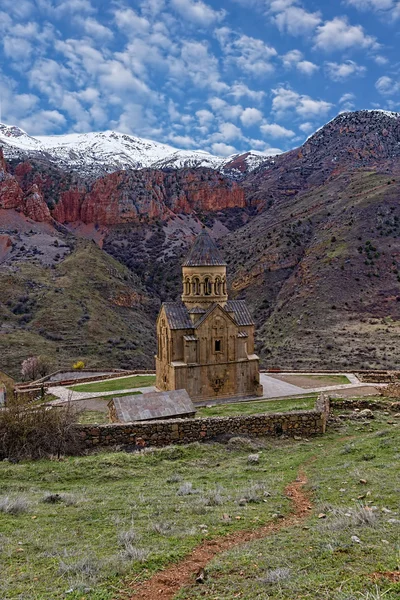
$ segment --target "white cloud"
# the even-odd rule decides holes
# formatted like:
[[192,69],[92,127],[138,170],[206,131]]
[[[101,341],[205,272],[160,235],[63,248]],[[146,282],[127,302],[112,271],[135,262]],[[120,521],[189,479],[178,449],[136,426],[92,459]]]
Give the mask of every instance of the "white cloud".
[[263,115],[261,111],[255,108],[246,108],[243,112],[240,117],[240,119],[243,125],[247,127],[250,127],[261,121],[263,119]]
[[300,94],[288,88],[281,87],[272,90],[274,97],[272,103],[273,110],[278,116],[294,110],[298,115],[304,118],[309,119],[325,116],[329,112],[333,105],[331,103],[321,100],[313,100],[310,96]]
[[243,107],[240,105],[230,105],[224,100],[218,97],[213,97],[208,100],[209,104],[214,111],[221,116],[231,119],[235,120],[239,118],[243,111]]
[[143,0],[140,5],[143,13],[148,15],[153,18],[161,12],[165,7],[165,0]]
[[388,64],[388,62],[389,62],[387,58],[381,55],[375,55],[374,58],[375,63],[381,66]]
[[217,155],[222,156],[229,156],[236,153],[237,151],[235,147],[234,146],[225,144],[226,143],[213,143],[212,146],[212,152]]
[[352,5],[360,9],[365,10],[371,9],[376,10],[385,10],[389,9],[393,7],[393,0],[347,0],[347,4]]
[[337,17],[318,26],[315,41],[315,47],[326,51],[343,50],[353,47],[364,48],[375,48],[379,47],[374,37],[367,35],[361,25],[354,26],[349,24],[346,17]]
[[220,123],[219,131],[212,135],[210,139],[213,141],[222,141],[227,142],[232,141],[236,139],[241,139],[243,136],[241,129],[232,123],[228,122]]
[[[294,36],[305,35],[309,34],[321,23],[321,17],[319,12],[313,13],[307,12],[304,8],[297,6],[288,6],[271,18],[282,33],[287,33]],[[277,7],[277,3],[274,3]]]
[[259,77],[272,73],[274,70],[274,65],[270,61],[277,56],[277,52],[274,47],[269,46],[262,40],[244,35],[237,37],[235,33],[228,28],[225,27],[220,29],[216,30],[215,34],[224,52],[227,56],[229,61],[248,74]]
[[278,124],[274,123],[264,123],[260,128],[263,134],[267,135],[274,138],[291,138],[295,136],[294,132]]
[[375,12],[385,20],[391,21],[395,21],[400,18],[400,2],[397,0],[347,0],[347,4],[351,5],[363,11],[371,11]]
[[297,69],[302,73],[306,75],[313,75],[318,69],[319,71],[319,66],[309,61],[304,61],[297,62]]
[[130,9],[121,9],[116,11],[114,15],[115,20],[118,27],[126,33],[128,37],[132,36],[136,34],[144,34],[149,32],[150,28],[150,22],[146,18],[139,16],[134,10]]
[[30,55],[32,51],[32,45],[27,39],[5,36],[3,40],[3,46],[5,55],[12,61],[21,61],[25,62]]
[[315,126],[310,122],[305,122],[301,124],[300,123],[299,129],[305,133],[307,134],[314,130],[315,128]]
[[48,134],[61,129],[66,125],[66,119],[58,110],[42,110],[35,113],[28,117],[21,119],[20,122],[21,127],[32,135]]
[[311,75],[315,73],[319,68],[319,66],[309,61],[303,59],[303,54],[299,50],[295,49],[290,51],[281,57],[283,64],[286,68],[295,68],[303,74],[307,75]]
[[387,76],[382,76],[376,81],[375,86],[378,92],[383,95],[387,96],[397,94],[400,90],[400,81],[394,81],[391,77]]
[[195,87],[202,89],[206,88],[218,92],[225,92],[229,90],[229,86],[221,81],[218,60],[214,55],[209,53],[208,45],[204,42],[185,40],[182,44],[179,57],[170,56],[168,62],[169,71],[174,84],[184,88],[187,77],[191,80]]
[[226,14],[225,10],[216,11],[206,4],[201,0],[171,0],[172,7],[184,18],[198,25],[207,27],[223,20]]
[[366,67],[358,64],[351,60],[348,60],[342,63],[330,62],[325,62],[325,69],[328,76],[331,80],[336,81],[342,81],[347,78],[351,76],[361,76],[365,75],[366,71]]
[[33,4],[30,0],[17,0],[19,1],[11,0],[2,0],[1,5],[2,8],[7,11],[8,14],[12,14],[14,17],[22,19],[27,18],[31,15],[35,8]]
[[341,105],[342,110],[346,111],[350,111],[354,110],[355,106],[354,99],[355,101],[355,95],[352,93],[344,93],[339,100],[339,104]]
[[214,119],[214,115],[210,111],[205,109],[200,109],[202,110],[199,110],[195,113],[198,118],[199,122],[201,126],[208,126]]
[[344,93],[339,100],[339,103],[342,103],[352,101],[356,98],[355,97],[354,93]]
[[189,136],[173,135],[169,135],[169,139],[171,142],[179,147],[186,148],[192,148],[196,146],[197,144],[195,140]]
[[236,82],[232,85],[228,94],[233,96],[236,100],[243,97],[247,97],[254,101],[261,102],[265,95],[265,91],[259,91],[251,90],[248,86],[243,83]]
[[91,37],[103,41],[103,42],[111,40],[113,37],[113,32],[109,28],[104,26],[95,19],[91,17],[85,18],[80,18],[73,20],[82,27],[86,34]]

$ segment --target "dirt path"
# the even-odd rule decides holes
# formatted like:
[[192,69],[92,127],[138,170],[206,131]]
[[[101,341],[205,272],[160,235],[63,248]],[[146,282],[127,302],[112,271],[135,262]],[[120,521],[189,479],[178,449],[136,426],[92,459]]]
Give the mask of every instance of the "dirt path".
[[132,595],[127,594],[128,600],[154,600],[158,598],[165,600],[171,600],[183,586],[194,583],[196,575],[217,555],[234,547],[248,542],[266,537],[275,533],[281,529],[295,525],[307,516],[312,508],[309,498],[302,489],[307,480],[304,472],[300,471],[298,478],[285,488],[285,494],[290,497],[293,505],[293,512],[278,522],[273,522],[252,531],[238,531],[213,540],[206,540],[199,545],[185,558],[180,562],[171,566],[156,574],[148,580],[138,584],[134,584],[132,588]]

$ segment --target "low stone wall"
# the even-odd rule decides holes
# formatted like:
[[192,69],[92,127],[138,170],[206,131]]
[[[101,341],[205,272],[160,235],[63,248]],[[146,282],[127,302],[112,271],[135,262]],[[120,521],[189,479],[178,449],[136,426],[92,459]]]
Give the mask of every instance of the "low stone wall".
[[[42,389],[47,389],[47,387],[80,385],[86,383],[93,383],[110,379],[121,378],[129,376],[142,375],[155,375],[155,370],[141,370],[132,370],[128,371],[115,370],[114,372],[110,371],[107,375],[92,375],[89,377],[81,377],[78,379],[62,379],[55,381],[48,381],[47,378],[26,384],[18,384],[17,390],[22,392],[29,391],[39,391]],[[58,371],[52,375],[59,373]],[[89,372],[94,372],[94,369]],[[84,371],[80,371],[82,374]]]
[[331,409],[346,410],[363,409],[380,410],[384,411],[393,409],[393,405],[397,404],[389,401],[378,401],[360,400],[340,399],[336,399],[331,401]]
[[387,387],[381,389],[381,395],[390,398],[400,398],[400,382],[398,383],[393,384],[386,386]]
[[357,372],[357,375],[361,382],[366,383],[383,383],[400,382],[400,371],[370,371],[368,372]]
[[86,425],[78,425],[83,444],[87,448],[127,445],[166,446],[172,444],[183,444],[214,439],[225,435],[256,437],[288,435],[293,436],[297,435],[310,436],[325,433],[329,411],[329,398],[322,393],[318,399],[314,410],[244,416],[183,419],[176,419],[126,424]]

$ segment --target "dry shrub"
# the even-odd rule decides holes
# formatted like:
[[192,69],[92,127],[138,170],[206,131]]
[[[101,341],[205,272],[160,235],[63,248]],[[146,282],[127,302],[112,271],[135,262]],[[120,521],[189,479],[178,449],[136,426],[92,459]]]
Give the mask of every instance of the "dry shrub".
[[290,568],[283,567],[285,568],[280,568],[268,570],[265,575],[261,580],[264,584],[274,584],[289,580],[291,576]]
[[17,496],[13,497],[5,496],[0,498],[0,512],[8,514],[17,515],[27,512],[29,509],[29,502],[25,496]]
[[45,405],[33,406],[16,401],[10,404],[4,409],[0,410],[0,459],[18,460],[24,458],[35,459],[50,456],[59,456],[67,454],[78,454],[81,449],[80,437],[76,427],[77,413],[73,406],[69,403],[63,407],[51,408]]

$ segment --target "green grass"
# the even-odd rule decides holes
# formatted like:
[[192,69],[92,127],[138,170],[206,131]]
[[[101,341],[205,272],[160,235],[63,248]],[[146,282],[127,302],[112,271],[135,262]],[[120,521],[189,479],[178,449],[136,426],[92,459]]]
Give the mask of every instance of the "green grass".
[[[349,384],[350,382],[347,376],[343,375],[307,375],[307,378],[318,381],[323,381],[324,385],[328,385],[332,382],[332,385],[336,385]],[[329,383],[324,383],[327,382]]]
[[106,412],[97,410],[84,410],[79,414],[78,419],[79,424],[104,424],[109,423],[108,415]]
[[124,377],[116,379],[100,381],[92,383],[81,384],[69,387],[68,389],[78,392],[104,392],[121,390],[154,385],[156,378],[152,375],[136,375],[134,376]]
[[[17,515],[1,513],[0,554],[1,571],[0,596],[6,600],[56,600],[66,597],[72,600],[117,600],[120,590],[128,590],[128,582],[144,578],[187,555],[203,538],[214,538],[235,530],[253,528],[290,512],[291,504],[283,492],[287,483],[294,480],[301,466],[309,478],[308,488],[314,507],[305,523],[283,530],[267,539],[250,543],[219,556],[208,568],[209,576],[204,585],[189,588],[176,596],[182,599],[259,600],[267,598],[281,600],[307,599],[312,600],[374,600],[374,585],[368,576],[375,571],[394,571],[399,563],[398,523],[390,523],[390,519],[399,519],[398,482],[399,441],[398,426],[387,425],[388,417],[381,412],[374,421],[363,423],[350,421],[340,424],[339,429],[306,441],[282,440],[232,441],[227,444],[198,444],[147,451],[140,454],[104,453],[55,461],[22,462],[18,464],[0,463],[1,496],[25,498],[28,503],[27,511]],[[377,507],[376,522],[372,526],[356,524],[346,514],[353,514],[363,505]],[[127,559],[123,538],[128,539],[137,550],[149,552],[144,562]],[[400,586],[383,580],[378,586],[386,600],[398,598]],[[290,568],[290,575],[278,583],[262,583],[270,570]],[[190,482],[196,493],[184,495],[178,493],[184,482]],[[53,504],[42,501],[48,492],[60,495],[61,501]],[[248,463],[248,454],[259,453],[259,463]],[[252,495],[256,501],[239,504],[241,498]],[[359,537],[361,545],[351,541],[353,534]],[[326,519],[317,519],[320,512],[327,514]]]
[[249,415],[266,413],[271,412],[284,412],[302,410],[309,410],[314,408],[317,397],[316,394],[305,397],[292,399],[285,399],[274,401],[269,400],[252,402],[241,402],[208,407],[197,408],[196,417],[230,416],[239,415]]
[[[209,565],[208,578],[202,588],[190,587],[178,594],[175,599],[185,600],[210,599],[228,600],[235,598],[250,600],[269,598],[283,600],[303,599],[322,600],[394,600],[400,598],[400,584],[384,578],[375,583],[370,576],[375,572],[392,572],[398,570],[400,561],[399,530],[399,481],[398,477],[399,441],[398,427],[388,426],[382,414],[378,422],[355,425],[350,423],[344,425],[340,434],[330,433],[323,438],[312,441],[313,450],[306,470],[309,480],[308,489],[316,505],[307,522],[281,531],[271,537],[244,545],[222,554]],[[274,582],[278,569],[282,579]],[[366,523],[364,515],[372,520],[371,524]],[[326,514],[325,518],[318,518],[318,514]],[[361,542],[354,541],[353,535]]]

